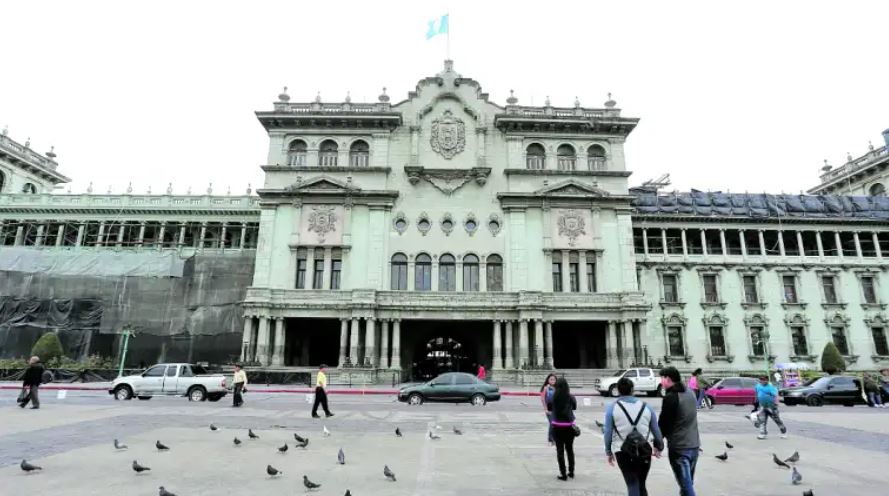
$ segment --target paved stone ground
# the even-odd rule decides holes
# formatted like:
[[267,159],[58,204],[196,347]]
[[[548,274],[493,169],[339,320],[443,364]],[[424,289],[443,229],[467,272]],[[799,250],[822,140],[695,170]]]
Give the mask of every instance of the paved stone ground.
[[[412,408],[384,396],[332,396],[335,418],[320,421],[309,418],[304,395],[248,393],[246,408],[231,409],[226,402],[191,403],[181,398],[158,398],[148,401],[117,402],[101,392],[70,392],[63,401],[46,391],[43,408],[36,411],[16,409],[13,391],[0,391],[0,494],[13,487],[16,494],[52,494],[68,496],[155,495],[160,484],[180,496],[237,494],[288,495],[303,493],[302,474],[323,485],[317,495],[342,495],[348,487],[354,495],[545,495],[600,496],[625,494],[619,471],[605,465],[601,436],[591,424],[601,418],[607,399],[596,397],[582,402],[577,415],[585,432],[577,441],[577,479],[569,482],[556,481],[555,451],[545,443],[545,421],[535,398],[508,398],[481,408],[467,405],[430,404]],[[782,415],[791,431],[791,439],[758,441],[751,424],[741,416],[749,410],[732,406],[720,406],[699,415],[704,450],[698,466],[697,487],[701,495],[800,495],[804,489],[813,488],[816,495],[882,495],[889,492],[883,470],[889,462],[889,411],[863,407],[783,408]],[[648,485],[652,494],[678,494],[666,459],[654,462]],[[787,457],[798,449],[802,458],[798,465],[806,483],[792,487],[789,472],[773,466],[771,452]],[[280,455],[274,448],[292,440],[293,431],[311,438],[309,448]],[[17,466],[23,457],[44,467],[44,471],[26,476]],[[712,457],[724,451],[724,440],[735,445],[726,464]],[[428,425],[441,425],[440,442],[426,439]],[[133,458],[153,470],[138,476],[129,468]],[[384,463],[397,473],[398,482],[390,483],[381,475]],[[269,479],[264,472],[268,463],[285,472],[281,478]],[[131,447],[127,452],[116,452],[110,445],[115,436]],[[336,452],[342,446],[348,459],[345,466],[336,465]],[[173,449],[158,453],[153,442],[159,439]],[[246,438],[249,426],[262,438],[251,442]],[[232,446],[234,435],[245,441],[240,449]],[[206,428],[211,421],[223,428],[215,433]],[[322,424],[333,432],[330,438],[321,436]],[[401,440],[393,435],[396,425],[406,434]],[[466,433],[458,437],[450,431],[455,425]]]

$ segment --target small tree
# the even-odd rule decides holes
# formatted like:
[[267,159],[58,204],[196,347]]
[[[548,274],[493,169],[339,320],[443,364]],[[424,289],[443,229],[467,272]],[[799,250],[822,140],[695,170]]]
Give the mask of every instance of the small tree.
[[42,335],[37,341],[32,348],[31,353],[32,356],[38,356],[43,363],[48,363],[52,360],[61,358],[64,354],[64,350],[57,334],[53,332],[49,332]]
[[835,344],[832,342],[828,342],[824,347],[821,358],[821,367],[823,371],[831,375],[845,371],[846,367],[845,361]]

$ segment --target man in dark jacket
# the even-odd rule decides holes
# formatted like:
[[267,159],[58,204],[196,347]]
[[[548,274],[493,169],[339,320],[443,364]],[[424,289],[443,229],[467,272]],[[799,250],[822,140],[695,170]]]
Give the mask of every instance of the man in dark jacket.
[[680,496],[695,496],[694,485],[694,476],[700,445],[700,441],[697,423],[697,403],[694,393],[682,384],[680,375],[676,367],[664,367],[660,372],[662,386],[666,393],[663,402],[658,424],[663,436],[668,440],[668,458],[675,477],[680,488]]
[[37,356],[30,357],[28,368],[23,377],[23,389],[28,389],[27,396],[24,401],[20,403],[20,407],[24,408],[30,400],[32,404],[31,409],[40,409],[40,404],[38,394],[38,389],[42,381],[44,369]]

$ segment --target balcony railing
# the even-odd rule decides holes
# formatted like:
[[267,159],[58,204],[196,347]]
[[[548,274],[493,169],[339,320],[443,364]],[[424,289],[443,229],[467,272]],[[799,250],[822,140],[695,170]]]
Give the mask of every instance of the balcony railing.
[[576,170],[576,158],[572,156],[560,156],[557,160],[557,166],[558,170]]
[[603,157],[590,156],[587,159],[588,170],[593,171],[602,171],[606,170],[606,159]]
[[863,156],[849,162],[844,165],[824,173],[821,176],[822,184],[871,165],[888,156],[889,156],[889,147],[884,146],[871,151]]
[[290,153],[288,157],[288,165],[294,167],[301,167],[306,166],[307,162],[307,155],[303,151],[299,153]]
[[365,152],[352,152],[350,155],[350,167],[369,167],[369,154]]
[[320,152],[319,155],[319,166],[325,167],[334,167],[338,165],[338,152]]
[[13,153],[20,158],[51,170],[55,170],[57,167],[57,163],[43,156],[24,146],[17,143],[5,135],[0,135],[0,149]]
[[541,170],[545,168],[545,157],[536,155],[530,156],[530,155],[526,157],[526,168],[533,170]]

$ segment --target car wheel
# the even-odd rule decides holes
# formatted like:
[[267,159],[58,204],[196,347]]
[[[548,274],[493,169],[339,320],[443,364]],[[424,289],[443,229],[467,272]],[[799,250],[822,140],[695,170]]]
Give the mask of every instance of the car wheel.
[[614,397],[619,397],[619,393],[616,385],[613,385],[608,388],[609,396]]
[[123,385],[117,386],[114,390],[114,396],[116,400],[128,400],[132,399],[133,395],[132,389],[129,386]]
[[207,398],[207,394],[205,389],[201,387],[194,387],[188,391],[188,395],[189,401],[193,401],[198,402],[203,401]]
[[812,395],[806,398],[806,404],[809,406],[815,407],[819,407],[823,406],[824,402],[823,398],[817,395]]
[[713,407],[715,403],[714,397],[708,395],[706,396],[705,397],[705,403],[708,408],[709,409],[713,409]]
[[487,401],[484,395],[482,394],[474,394],[470,399],[471,404],[475,406],[483,406],[485,405]]
[[409,397],[407,402],[411,405],[421,405],[423,402],[423,396],[418,393],[412,393]]
[[149,400],[153,397],[149,396],[144,396],[138,396],[138,399],[141,400]]

